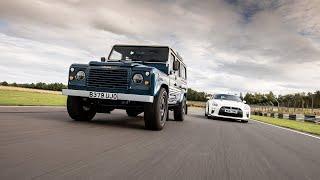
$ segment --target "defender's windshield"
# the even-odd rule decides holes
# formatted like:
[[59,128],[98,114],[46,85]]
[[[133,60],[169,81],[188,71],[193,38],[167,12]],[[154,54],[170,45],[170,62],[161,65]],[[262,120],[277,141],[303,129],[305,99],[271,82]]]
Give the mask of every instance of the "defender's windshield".
[[241,102],[242,100],[241,101],[240,97],[232,95],[220,94],[216,94],[215,96],[214,94],[214,99],[228,100],[232,101]]
[[114,46],[109,56],[108,60],[111,61],[122,61],[120,60],[127,61],[134,61],[153,62],[166,62],[168,58],[168,56],[169,48],[165,47],[161,47],[141,46]]

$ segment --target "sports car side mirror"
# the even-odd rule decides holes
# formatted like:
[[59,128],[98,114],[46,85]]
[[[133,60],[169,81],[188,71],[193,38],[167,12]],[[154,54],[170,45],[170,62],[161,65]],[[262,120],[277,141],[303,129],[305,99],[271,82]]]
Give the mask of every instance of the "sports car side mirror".
[[244,101],[243,99],[243,103],[246,103],[245,99]]
[[210,100],[210,97],[208,96],[205,98],[208,100]]

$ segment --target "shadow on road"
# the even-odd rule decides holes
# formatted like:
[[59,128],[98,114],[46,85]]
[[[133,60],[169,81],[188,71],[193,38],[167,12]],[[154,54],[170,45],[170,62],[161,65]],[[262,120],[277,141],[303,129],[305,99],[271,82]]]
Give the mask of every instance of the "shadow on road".
[[242,122],[241,121],[228,118],[216,118],[218,117],[213,118],[209,118],[209,119],[203,115],[197,114],[192,114],[188,115],[188,116],[201,119],[207,120],[220,121],[224,122],[237,123],[244,123]]
[[139,129],[145,129],[144,123],[143,121],[143,117],[139,117],[141,116],[134,118],[112,119],[113,120],[108,119],[99,119],[93,120],[88,123],[92,124],[103,125],[114,127],[128,128]]
[[111,115],[100,114],[93,119],[94,120],[88,121],[82,121],[84,122],[78,121],[69,121],[73,123],[74,123],[93,124],[101,126],[106,126],[123,128],[138,129],[144,130],[145,128],[143,120],[143,116],[133,117],[122,116],[120,115],[115,114]]

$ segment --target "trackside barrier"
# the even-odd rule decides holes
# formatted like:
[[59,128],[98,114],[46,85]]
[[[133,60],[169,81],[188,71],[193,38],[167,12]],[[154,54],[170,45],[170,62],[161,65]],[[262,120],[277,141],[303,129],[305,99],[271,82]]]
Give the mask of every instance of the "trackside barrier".
[[305,115],[304,120],[310,122],[316,122],[317,120],[315,115]]
[[277,118],[282,119],[294,120],[299,121],[304,121],[316,123],[320,123],[320,117],[315,116],[317,115],[313,115],[295,114],[291,114],[277,113],[271,112],[273,113],[268,113],[264,112],[254,111],[255,112],[251,112],[255,115],[269,117]]
[[289,114],[289,120],[296,120],[297,117],[296,114]]
[[279,119],[283,119],[284,115],[283,117],[283,113],[279,113],[278,116]]

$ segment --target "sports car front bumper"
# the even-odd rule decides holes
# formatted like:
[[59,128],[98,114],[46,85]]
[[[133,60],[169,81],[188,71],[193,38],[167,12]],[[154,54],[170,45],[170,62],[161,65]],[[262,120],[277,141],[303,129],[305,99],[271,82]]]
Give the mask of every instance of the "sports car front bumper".
[[245,110],[240,108],[239,109],[237,113],[241,112],[240,116],[239,114],[229,113],[221,113],[223,107],[219,106],[215,106],[217,107],[211,107],[207,115],[210,117],[215,117],[224,118],[240,120],[249,120],[250,118],[250,108],[249,110]]

